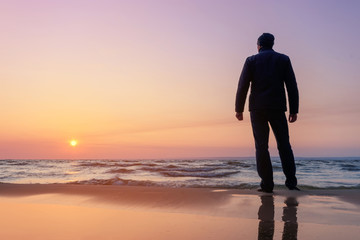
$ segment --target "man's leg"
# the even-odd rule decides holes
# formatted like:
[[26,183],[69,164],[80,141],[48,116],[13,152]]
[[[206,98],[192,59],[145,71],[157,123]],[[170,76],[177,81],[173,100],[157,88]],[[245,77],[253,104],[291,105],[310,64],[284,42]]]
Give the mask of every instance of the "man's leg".
[[287,120],[284,112],[272,112],[269,117],[269,121],[275,136],[280,157],[283,169],[286,179],[285,185],[290,189],[294,189],[297,184],[297,180],[295,175],[296,173],[296,169],[293,152],[290,145],[288,127]]
[[272,166],[268,149],[269,129],[268,121],[265,113],[263,112],[253,111],[249,114],[251,115],[251,120],[254,138],[255,141],[256,155],[257,170],[259,175],[261,179],[261,183],[260,185],[263,190],[268,191],[272,191],[274,186],[273,177],[273,173]]

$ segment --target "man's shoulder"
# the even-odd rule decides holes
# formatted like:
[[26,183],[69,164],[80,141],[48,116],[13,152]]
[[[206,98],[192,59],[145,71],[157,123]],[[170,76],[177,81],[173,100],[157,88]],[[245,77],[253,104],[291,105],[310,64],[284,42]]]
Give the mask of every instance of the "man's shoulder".
[[289,60],[290,60],[289,56],[286,55],[282,53],[274,52],[280,57],[284,59]]
[[256,55],[252,55],[246,58],[246,62],[248,63],[252,62],[256,59],[258,54],[254,54]]
[[290,59],[288,55],[274,51],[273,50],[272,54],[277,56],[277,58],[282,60],[282,61],[286,62],[290,61]]
[[280,57],[281,58],[286,59],[290,59],[286,54],[280,53],[271,49],[271,50],[262,51],[254,55],[248,57],[247,59],[252,60],[256,60],[254,59],[259,58],[271,55]]
[[277,52],[273,50],[269,50],[271,51],[262,51],[254,55],[252,55],[246,58],[246,64],[249,65],[255,64],[260,61],[261,62],[266,61],[270,59],[273,59],[270,61],[274,61],[288,62],[290,61],[290,58],[286,55],[282,53]]

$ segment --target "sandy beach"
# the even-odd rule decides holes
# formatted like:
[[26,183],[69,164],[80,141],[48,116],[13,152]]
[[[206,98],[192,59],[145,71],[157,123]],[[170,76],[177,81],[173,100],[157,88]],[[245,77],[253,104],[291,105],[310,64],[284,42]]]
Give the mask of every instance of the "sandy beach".
[[48,184],[0,184],[0,211],[2,216],[0,220],[0,239],[258,239],[356,239],[360,234],[360,190],[310,190],[299,192],[283,190],[278,190],[273,194],[263,194],[254,190],[150,187]]

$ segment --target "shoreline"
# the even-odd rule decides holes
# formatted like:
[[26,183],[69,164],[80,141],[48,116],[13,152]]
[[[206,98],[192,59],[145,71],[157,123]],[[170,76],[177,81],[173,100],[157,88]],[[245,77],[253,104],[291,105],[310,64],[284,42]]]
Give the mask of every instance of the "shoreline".
[[301,198],[307,196],[311,196],[334,197],[355,205],[360,208],[360,189],[324,189],[293,191],[285,189],[275,189],[273,194],[259,192],[255,189],[215,188],[177,188],[154,186],[148,186],[94,185],[68,184],[24,184],[0,183],[0,197],[4,196],[13,197],[21,197],[44,194],[60,194],[67,195],[86,196],[94,200],[102,201],[117,204],[130,204],[134,205],[138,204],[142,205],[147,204],[154,205],[155,202],[158,205],[162,204],[167,205],[177,202],[183,205],[210,205],[218,204],[220,200],[229,199],[234,195],[249,195],[260,196],[264,195]]
[[[119,193],[126,190],[132,192],[151,189],[153,191],[160,193],[172,193],[176,192],[199,193],[205,194],[211,192],[221,193],[222,195],[237,194],[242,194],[261,195],[265,194],[269,195],[290,196],[295,196],[297,197],[307,195],[332,196],[341,197],[350,201],[355,204],[360,205],[360,189],[355,188],[327,189],[307,189],[299,191],[292,191],[285,188],[277,189],[275,187],[273,194],[262,193],[254,189],[221,188],[217,187],[212,188],[200,187],[174,187],[152,186],[140,186],[118,185],[108,185],[86,184],[53,183],[47,184],[28,184],[6,183],[0,183],[0,196],[4,195],[13,196],[20,196],[51,193],[72,194],[80,195],[85,194],[97,196],[100,196],[100,193],[105,195],[111,193],[116,190],[120,191]],[[131,191],[132,188],[135,191]]]

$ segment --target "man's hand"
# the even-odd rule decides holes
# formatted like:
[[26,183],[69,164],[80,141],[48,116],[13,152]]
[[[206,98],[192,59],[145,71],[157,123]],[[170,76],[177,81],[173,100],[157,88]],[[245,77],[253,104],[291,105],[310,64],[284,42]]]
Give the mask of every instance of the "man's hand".
[[289,122],[292,123],[296,121],[297,119],[297,114],[290,114],[289,117]]
[[236,114],[236,118],[240,121],[244,120],[243,119],[243,113],[241,112],[242,113],[237,112]]

